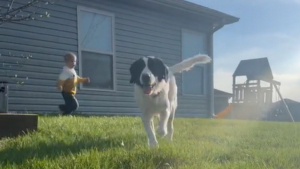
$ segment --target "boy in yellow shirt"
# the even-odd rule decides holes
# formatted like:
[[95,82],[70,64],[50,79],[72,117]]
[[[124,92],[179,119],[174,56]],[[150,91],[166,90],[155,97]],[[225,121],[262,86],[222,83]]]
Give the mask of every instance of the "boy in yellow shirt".
[[63,115],[68,115],[72,113],[76,110],[78,109],[79,105],[77,100],[75,97],[77,84],[80,83],[86,82],[90,82],[90,78],[83,78],[79,77],[74,69],[76,65],[77,59],[76,55],[74,53],[68,52],[64,57],[65,65],[63,68],[62,72],[60,73],[57,85],[58,89],[61,90],[65,103],[64,105],[59,105],[59,109],[63,112]]

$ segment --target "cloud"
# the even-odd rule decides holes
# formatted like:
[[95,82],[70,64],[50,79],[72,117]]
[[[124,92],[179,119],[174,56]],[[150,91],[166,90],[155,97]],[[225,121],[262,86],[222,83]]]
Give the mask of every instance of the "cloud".
[[244,37],[251,41],[257,41],[264,42],[272,40],[276,40],[277,41],[291,43],[298,42],[299,40],[298,38],[293,36],[286,33],[278,32],[260,32],[262,33],[257,33],[254,35],[249,35]]
[[232,91],[232,73],[229,71],[222,69],[218,69],[214,71],[214,88],[225,91],[231,93]]
[[249,47],[251,48],[242,49],[234,51],[227,51],[227,52],[222,54],[218,54],[218,57],[216,58],[215,65],[215,69],[219,69],[221,68],[227,71],[232,72],[231,74],[233,74],[234,71],[238,65],[241,60],[245,60],[249,59],[265,57],[273,55],[272,54],[272,52],[263,48],[257,47]]
[[281,82],[280,92],[281,92],[283,98],[288,98],[293,100],[300,101],[300,92],[299,88],[300,82],[300,78],[299,73],[294,73],[296,74],[274,74],[274,76],[276,80]]
[[263,33],[252,35],[245,35],[241,41],[235,42],[231,42],[222,44],[218,44],[217,47],[221,49],[216,51],[215,54],[216,58],[215,65],[216,68],[221,67],[233,71],[241,60],[265,57],[268,57],[271,66],[275,70],[281,69],[288,70],[291,68],[291,64],[293,64],[293,67],[298,68],[300,65],[300,57],[299,59],[300,51],[300,36],[296,36],[280,33],[274,32],[276,33]]
[[293,0],[294,3],[300,4],[300,0]]
[[[222,5],[226,4],[227,5],[231,4],[231,6],[235,4],[239,4],[252,5],[258,6],[264,4],[276,3],[283,4],[300,4],[300,0],[250,0],[252,1],[244,0],[225,0],[221,1],[217,0],[209,0],[211,1],[203,0],[187,0],[187,1],[201,5],[212,7],[218,6],[218,4],[222,4]],[[232,12],[234,12],[233,10]]]

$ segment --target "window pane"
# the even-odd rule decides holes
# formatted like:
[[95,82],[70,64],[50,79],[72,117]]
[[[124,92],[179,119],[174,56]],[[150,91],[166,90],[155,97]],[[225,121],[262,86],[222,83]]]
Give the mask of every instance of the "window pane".
[[189,71],[188,72],[184,72],[182,78],[183,76],[183,83],[184,81],[182,88],[183,86],[183,93],[185,94],[196,95],[200,95],[204,94],[204,72],[203,67],[197,66],[196,66]]
[[[182,58],[185,59],[189,58],[195,55],[200,53],[205,54],[207,54],[207,42],[206,35],[201,33],[197,33],[188,31],[183,31],[182,34]],[[206,66],[202,65],[203,66],[196,66],[187,72],[184,72],[182,76],[183,78],[183,86],[182,86],[184,95],[185,94],[196,95],[200,95],[204,94],[204,83],[205,85],[204,78],[204,70]]]
[[82,65],[82,76],[85,77],[89,77],[90,79],[90,83],[84,83],[83,86],[87,88],[100,89],[113,89],[113,58],[111,55],[107,55],[101,54],[82,51],[82,61],[81,59]]
[[79,31],[80,39],[80,44],[82,49],[86,49],[95,51],[104,52],[112,52],[112,18],[109,16],[93,13],[85,11],[80,11],[80,33]]
[[200,53],[203,54],[207,54],[206,45],[206,38],[205,34],[196,33],[188,32],[183,32],[182,41],[182,55],[183,59],[186,59]]

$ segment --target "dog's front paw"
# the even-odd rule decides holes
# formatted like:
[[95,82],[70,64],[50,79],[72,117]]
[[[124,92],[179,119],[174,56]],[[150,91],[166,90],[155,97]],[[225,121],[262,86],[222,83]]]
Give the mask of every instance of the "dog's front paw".
[[166,137],[169,142],[172,142],[173,140],[173,134],[169,133],[168,133]]
[[158,135],[161,135],[159,136],[163,137],[167,135],[167,129],[158,127],[157,131]]
[[148,147],[151,148],[158,148],[159,147],[158,142],[148,142]]

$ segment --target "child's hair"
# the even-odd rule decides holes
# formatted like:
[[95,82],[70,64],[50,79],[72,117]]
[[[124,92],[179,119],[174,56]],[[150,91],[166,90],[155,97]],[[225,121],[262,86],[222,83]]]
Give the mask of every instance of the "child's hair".
[[69,52],[64,56],[64,60],[65,62],[69,61],[70,57],[74,56],[75,58],[76,56],[74,53],[70,52]]

